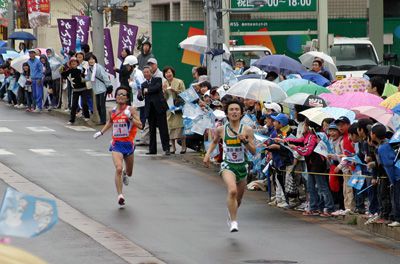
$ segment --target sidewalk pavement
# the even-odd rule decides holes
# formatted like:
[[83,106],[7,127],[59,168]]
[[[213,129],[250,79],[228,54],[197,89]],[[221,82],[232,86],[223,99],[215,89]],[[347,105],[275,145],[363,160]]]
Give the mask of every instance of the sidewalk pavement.
[[[349,215],[345,216],[341,216],[334,218],[339,222],[343,224],[352,225],[356,228],[364,231],[395,240],[400,241],[400,228],[395,228],[389,227],[385,224],[379,224],[375,223],[367,225],[363,224],[368,220],[362,215]],[[203,161],[203,154],[195,152],[187,150],[189,151],[185,154],[179,154],[171,155],[168,159],[174,160],[180,163],[183,162],[190,164],[196,168],[204,168]],[[101,129],[102,126],[96,126],[97,121],[92,118],[87,122],[80,118],[76,118],[76,125],[86,125],[93,128],[97,129]],[[47,112],[51,115],[65,118],[67,123],[69,117],[69,113],[61,110],[57,109]],[[211,168],[213,172],[216,176],[220,166],[211,163]],[[109,101],[107,104],[107,109],[110,110],[115,106],[115,102]],[[266,199],[266,204],[268,202]],[[297,215],[297,212],[294,213]],[[299,212],[299,216],[301,215]]]

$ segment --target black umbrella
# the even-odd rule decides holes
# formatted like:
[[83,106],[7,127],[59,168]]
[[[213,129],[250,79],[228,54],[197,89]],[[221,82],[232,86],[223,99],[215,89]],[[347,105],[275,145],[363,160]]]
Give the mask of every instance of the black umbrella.
[[387,77],[392,76],[400,77],[400,67],[398,66],[391,65],[389,66],[376,66],[368,70],[365,74],[370,77],[378,75]]
[[311,107],[326,107],[327,105],[324,99],[318,96],[304,93],[297,93],[288,97],[283,101],[286,103],[291,104],[304,106]]

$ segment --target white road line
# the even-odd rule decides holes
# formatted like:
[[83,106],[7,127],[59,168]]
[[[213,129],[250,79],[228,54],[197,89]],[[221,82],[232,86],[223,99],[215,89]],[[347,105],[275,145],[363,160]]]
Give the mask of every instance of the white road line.
[[42,126],[38,127],[28,127],[26,128],[34,132],[54,132],[56,131],[52,129],[45,126]]
[[107,157],[111,156],[111,153],[106,153],[93,150],[89,149],[81,149],[79,150],[85,153],[90,156],[97,157]]
[[0,127],[0,133],[7,133],[14,132],[12,130],[6,127]]
[[15,154],[4,149],[0,149],[0,155],[15,155]]
[[54,156],[56,152],[55,150],[51,149],[28,149],[31,151],[37,154],[45,156]]
[[164,264],[166,263],[157,258],[149,252],[137,245],[121,234],[110,228],[88,217],[72,207],[68,204],[49,193],[39,186],[35,184],[8,168],[4,164],[0,163],[0,178],[7,184],[19,191],[24,193],[28,193],[32,195],[50,198],[56,200],[60,219],[93,239],[106,248],[125,260],[127,263],[134,264],[152,263],[157,264]]
[[0,122],[22,122],[20,123],[29,122],[43,122],[43,120],[37,119],[29,119],[23,120],[25,119],[15,120],[7,120],[4,119],[0,120]]
[[64,126],[67,128],[80,132],[91,132],[96,131],[96,130],[90,127],[84,126]]

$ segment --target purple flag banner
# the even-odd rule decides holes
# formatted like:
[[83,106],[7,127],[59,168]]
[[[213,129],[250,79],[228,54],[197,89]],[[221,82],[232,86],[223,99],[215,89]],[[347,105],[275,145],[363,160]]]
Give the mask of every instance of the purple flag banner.
[[72,50],[75,50],[76,46],[77,28],[77,21],[74,19],[57,19],[59,32],[61,43],[65,53],[67,53]]
[[73,19],[76,19],[77,23],[77,39],[80,39],[81,44],[88,44],[89,34],[89,30],[91,22],[91,18],[88,16],[72,16]]
[[114,76],[115,76],[115,72],[114,69],[115,65],[114,58],[112,43],[111,35],[110,30],[109,28],[104,28],[104,46],[105,54],[104,60],[106,72]]
[[120,24],[119,35],[118,56],[120,59],[120,55],[123,49],[126,48],[130,50],[132,54],[134,50],[136,42],[136,38],[138,31],[138,27],[136,26],[122,23]]

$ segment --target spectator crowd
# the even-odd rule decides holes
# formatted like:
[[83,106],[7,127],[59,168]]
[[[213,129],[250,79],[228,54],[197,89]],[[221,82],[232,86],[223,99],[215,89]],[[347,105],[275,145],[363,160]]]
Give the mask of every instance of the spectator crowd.
[[[400,135],[397,124],[395,109],[387,109],[393,120],[391,125],[367,114],[361,114],[345,107],[343,109],[354,112],[354,116],[347,114],[328,117],[318,121],[306,111],[315,107],[311,104],[278,102],[237,97],[245,106],[245,113],[241,122],[252,127],[256,134],[257,155],[248,155],[249,165],[248,188],[267,191],[270,197],[269,204],[281,208],[302,210],[305,216],[328,217],[351,214],[360,214],[368,218],[367,224],[380,223],[395,227],[400,227],[400,163],[399,159]],[[216,128],[226,122],[224,107],[226,102],[236,97],[229,93],[229,80],[221,87],[212,87],[205,67],[193,67],[193,81],[186,87],[173,67],[169,66],[160,69],[156,58],[151,52],[151,43],[147,41],[141,47],[141,54],[137,57],[125,48],[120,55],[121,66],[115,69],[119,76],[120,85],[129,88],[130,103],[139,109],[142,123],[146,125],[139,135],[136,144],[149,146],[149,155],[157,154],[156,133],[158,127],[163,150],[166,155],[176,154],[180,144],[179,154],[183,154],[190,148],[199,151],[206,149]],[[0,97],[11,106],[24,109],[28,112],[39,112],[56,108],[70,112],[69,125],[73,125],[78,117],[88,120],[96,110],[99,114],[98,125],[104,125],[107,119],[106,98],[112,91],[110,79],[103,65],[99,64],[87,45],[83,45],[81,51],[58,55],[49,47],[43,55],[39,49],[21,50],[22,56],[6,62],[0,67]],[[259,74],[260,69],[246,67],[244,60],[238,60],[231,72],[237,80],[249,74],[259,73],[258,78],[265,79],[275,85],[291,80],[298,80],[300,76],[271,71]],[[385,80],[379,77],[372,77],[364,92],[376,97],[383,97],[385,92]],[[332,74],[323,67],[323,60],[316,58],[313,62],[311,71],[322,76],[329,81],[333,81]],[[215,164],[222,161],[222,142],[213,157]],[[330,103],[322,99],[315,93],[308,94],[324,101],[323,108]]]

